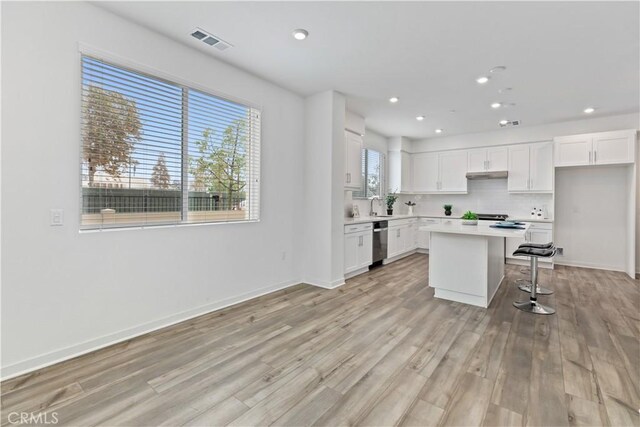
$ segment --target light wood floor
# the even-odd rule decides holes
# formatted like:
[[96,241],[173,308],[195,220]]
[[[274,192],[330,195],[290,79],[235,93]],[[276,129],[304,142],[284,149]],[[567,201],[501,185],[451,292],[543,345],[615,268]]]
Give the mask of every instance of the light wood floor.
[[515,299],[524,300],[527,296],[515,288],[512,281],[523,276],[519,267],[508,266],[508,275],[489,310],[433,299],[433,290],[427,287],[428,256],[414,255],[348,281],[345,286],[331,291],[302,285],[188,321],[10,381],[2,383],[2,425],[7,425],[10,411],[55,411],[60,425],[287,425],[291,426],[382,425],[426,426],[431,425],[522,425],[543,426],[586,425],[638,425],[640,401],[640,284],[621,273],[558,267],[554,272],[542,271],[540,280],[556,290],[553,296],[540,298],[558,309],[555,316],[537,316],[517,311],[511,304]]

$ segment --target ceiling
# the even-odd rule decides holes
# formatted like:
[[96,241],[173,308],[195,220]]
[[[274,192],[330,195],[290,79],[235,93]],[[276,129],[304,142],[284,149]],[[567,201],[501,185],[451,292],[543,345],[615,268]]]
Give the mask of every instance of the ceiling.
[[[149,2],[100,2],[100,7],[305,96],[332,88],[347,95],[347,108],[366,117],[367,127],[388,136],[433,137],[435,128],[444,128],[444,135],[496,130],[500,119],[520,120],[523,126],[585,118],[584,109],[589,106],[597,107],[592,116],[611,115],[638,111],[640,63],[639,2]],[[234,47],[222,52],[194,39],[190,34],[197,26],[231,43]],[[506,66],[506,71],[492,74],[488,84],[480,85],[474,80],[499,64]],[[290,34],[298,28],[309,30],[309,37],[304,41],[296,41]],[[516,103],[514,107],[493,109],[489,105],[495,101]],[[392,95],[401,98],[397,105],[387,102]],[[498,90],[507,87],[514,88],[509,94],[499,94]],[[421,123],[415,119],[416,115],[427,116]]]

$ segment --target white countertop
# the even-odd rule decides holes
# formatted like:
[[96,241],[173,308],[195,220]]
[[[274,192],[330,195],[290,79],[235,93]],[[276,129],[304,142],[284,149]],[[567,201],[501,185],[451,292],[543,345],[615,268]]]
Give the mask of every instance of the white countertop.
[[425,225],[418,228],[421,231],[438,232],[445,233],[486,236],[493,237],[524,237],[525,234],[530,225],[528,222],[523,225],[524,229],[513,229],[493,228],[489,226],[495,222],[487,221],[481,221],[476,225],[464,225],[459,222],[455,222]]
[[[345,218],[344,223],[345,225],[358,224],[382,220],[391,220],[413,218],[436,218],[457,219],[461,218],[457,216],[446,216],[442,214],[435,214],[431,215],[427,214],[416,214],[412,215],[400,214],[399,215],[387,216],[362,216],[358,218]],[[507,219],[512,220],[526,222],[553,223],[553,219],[533,219],[522,216],[515,216]]]

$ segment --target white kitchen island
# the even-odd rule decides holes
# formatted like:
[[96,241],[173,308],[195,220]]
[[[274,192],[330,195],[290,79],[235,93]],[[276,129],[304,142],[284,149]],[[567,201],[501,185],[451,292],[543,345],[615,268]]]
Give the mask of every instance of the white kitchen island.
[[528,222],[523,225],[524,229],[503,229],[490,227],[495,221],[479,221],[478,225],[462,225],[460,221],[450,221],[443,223],[422,226],[419,230],[430,232],[429,255],[429,285],[435,289],[434,297],[455,301],[487,308],[491,302],[504,277],[505,238],[510,237],[523,238],[529,226]]

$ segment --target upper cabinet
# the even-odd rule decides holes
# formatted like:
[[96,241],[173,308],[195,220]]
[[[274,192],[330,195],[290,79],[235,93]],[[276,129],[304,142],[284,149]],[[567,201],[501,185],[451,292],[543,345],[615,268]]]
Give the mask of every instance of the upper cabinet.
[[345,139],[346,143],[345,150],[345,164],[344,187],[350,189],[360,189],[362,182],[362,157],[363,141],[361,136],[349,131],[345,131]]
[[467,193],[467,183],[466,176],[468,159],[466,150],[450,151],[432,153],[419,153],[413,155],[412,180],[414,192],[423,193]]
[[555,148],[555,166],[560,167],[615,164],[635,163],[636,137],[636,130],[625,130],[621,131],[606,132],[566,136],[554,138]]
[[537,143],[535,144],[526,144],[511,146],[508,149],[508,191],[513,192],[553,192],[553,143]]
[[473,149],[468,151],[468,165],[467,172],[473,172],[498,171],[503,171],[507,170],[508,164],[508,147],[490,147],[486,148]]

